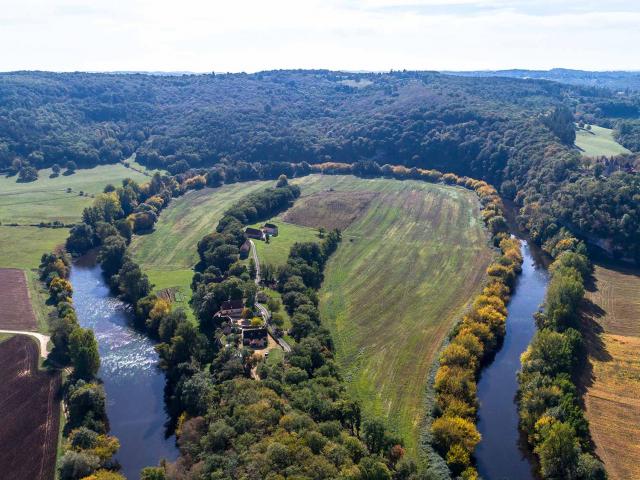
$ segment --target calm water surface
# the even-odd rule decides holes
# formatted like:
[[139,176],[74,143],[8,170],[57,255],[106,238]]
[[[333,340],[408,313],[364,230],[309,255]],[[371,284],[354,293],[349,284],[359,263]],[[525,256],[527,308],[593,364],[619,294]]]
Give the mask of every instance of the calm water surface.
[[523,265],[515,290],[508,305],[508,315],[506,323],[506,333],[502,347],[491,364],[482,371],[478,386],[479,409],[478,414],[478,426],[482,439],[475,452],[479,474],[486,480],[530,480],[535,478],[532,472],[533,462],[522,445],[522,441],[518,426],[518,415],[515,397],[517,390],[517,372],[520,368],[520,356],[526,349],[536,331],[533,316],[543,301],[548,281],[546,270],[540,261],[536,259],[527,242],[522,241]]
[[100,267],[86,257],[75,263],[72,269],[71,280],[74,291],[73,300],[81,326],[93,329],[98,342],[101,360],[100,376],[104,383],[107,397],[107,410],[112,434],[119,438],[121,447],[116,457],[122,466],[122,473],[130,480],[138,480],[140,470],[146,466],[156,466],[162,457],[173,461],[178,455],[174,437],[165,438],[165,425],[167,417],[164,407],[164,393],[165,377],[157,366],[158,357],[153,342],[130,326],[131,314],[123,303],[111,295],[103,277]]

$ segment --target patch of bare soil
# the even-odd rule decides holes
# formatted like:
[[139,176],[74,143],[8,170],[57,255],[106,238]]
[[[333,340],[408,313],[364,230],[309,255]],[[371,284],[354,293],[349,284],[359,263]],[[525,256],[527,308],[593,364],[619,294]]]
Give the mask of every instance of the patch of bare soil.
[[59,399],[60,381],[60,372],[47,372],[38,370],[39,351],[37,343],[24,335],[17,335],[0,344],[0,447],[0,477],[4,480],[50,480],[54,478],[59,425],[60,407]]
[[0,329],[23,330],[37,330],[37,321],[32,307],[27,284],[27,280],[24,271],[17,269],[0,269]]
[[370,203],[379,193],[373,192],[348,192],[328,190],[299,199],[292,208],[287,211],[282,217],[285,222],[316,228],[323,227],[328,230],[337,228],[341,230],[345,229],[361,216],[366,210]]

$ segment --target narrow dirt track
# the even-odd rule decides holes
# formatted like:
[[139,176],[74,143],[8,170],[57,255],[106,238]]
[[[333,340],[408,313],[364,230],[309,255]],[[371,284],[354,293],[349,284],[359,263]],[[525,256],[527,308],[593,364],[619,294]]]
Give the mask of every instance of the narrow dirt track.
[[40,348],[40,356],[45,359],[49,353],[47,346],[50,340],[50,336],[42,334],[36,332],[16,330],[4,329],[0,329],[0,333],[12,334],[21,335],[26,335],[34,338],[38,341]]

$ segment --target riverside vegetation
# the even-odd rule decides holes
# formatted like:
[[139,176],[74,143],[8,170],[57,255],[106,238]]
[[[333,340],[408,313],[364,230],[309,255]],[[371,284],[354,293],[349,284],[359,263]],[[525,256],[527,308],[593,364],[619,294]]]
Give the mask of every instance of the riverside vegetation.
[[104,389],[96,376],[100,365],[100,361],[97,342],[92,331],[79,326],[72,302],[73,289],[68,279],[71,266],[70,256],[64,252],[43,254],[40,267],[40,276],[49,289],[51,304],[55,305],[57,315],[51,324],[53,348],[49,358],[54,364],[72,367],[72,372],[63,385],[63,398],[68,411],[64,432],[63,447],[64,453],[59,462],[58,468],[60,480],[74,480],[95,474],[96,479],[106,480],[110,479],[111,469],[118,467],[113,458],[120,446],[116,438],[107,434],[109,430]]
[[[127,238],[119,232],[131,232],[122,221],[126,212],[119,202],[127,190],[137,192],[126,223],[132,231],[140,224],[138,219],[150,203],[135,205],[139,200],[165,196],[169,199],[188,185],[206,184],[206,177],[195,182],[189,176],[180,183],[174,178],[155,176],[148,185],[134,187],[128,179],[117,189],[109,188],[83,216],[90,222],[74,227],[67,246],[75,251],[101,245],[99,258],[112,286],[126,299],[134,304],[141,327],[163,342],[158,347],[171,386],[169,400],[170,410],[178,417],[178,431],[194,416],[207,418],[205,408],[186,404],[184,388],[197,388],[189,382],[205,382],[204,389],[215,388],[215,377],[205,381],[192,366],[185,371],[186,363],[209,364],[212,372],[218,372],[221,385],[237,376],[246,377],[254,364],[251,355],[241,349],[238,356],[230,355],[226,348],[216,354],[208,335],[225,326],[206,323],[222,300],[239,297],[251,299],[255,289],[246,266],[237,263],[239,244],[244,241],[242,226],[271,216],[287,206],[299,193],[298,189],[284,184],[273,190],[253,194],[227,211],[218,226],[218,233],[204,238],[198,246],[201,263],[194,279],[194,308],[201,321],[200,332],[180,310],[172,311],[169,302],[149,294],[151,287],[143,272],[126,255]],[[517,242],[508,238],[500,200],[495,190],[484,182],[435,171],[413,170],[402,167],[388,167],[383,171],[397,178],[419,178],[464,186],[476,191],[484,206],[483,217],[502,252],[500,259],[487,270],[492,280],[476,300],[473,310],[464,320],[441,358],[442,370],[454,375],[440,374],[436,381],[438,413],[443,415],[433,423],[434,446],[441,451],[453,471],[474,479],[475,472],[470,464],[470,455],[479,438],[473,422],[475,411],[475,377],[482,358],[496,346],[504,332],[504,306],[521,260]],[[287,310],[294,320],[292,332],[300,344],[294,348],[294,355],[312,332],[327,334],[318,324],[315,307],[317,299],[312,292],[320,285],[319,268],[325,262],[314,247],[294,246],[290,260],[278,276]],[[402,456],[402,441],[389,436],[382,425],[373,421],[368,428],[382,432],[381,437],[369,446],[369,453],[383,453],[396,444],[395,454],[371,468],[392,469]],[[343,173],[350,165],[326,164],[314,168],[329,173]],[[189,471],[196,465],[182,455],[172,468]],[[571,247],[580,244],[569,238],[561,238],[551,250],[554,254],[565,245]],[[410,476],[418,468],[408,460],[398,464]],[[320,342],[320,350],[331,348],[330,337]],[[347,408],[360,419],[359,407],[352,403]],[[323,421],[347,421],[339,415]],[[260,375],[273,366],[260,366]],[[316,372],[312,362],[306,375]],[[293,267],[293,282],[286,272]],[[356,435],[360,432],[350,425],[351,433]],[[221,283],[215,282],[220,276],[228,278]],[[325,418],[310,416],[315,423]],[[452,397],[462,392],[461,401]],[[290,262],[300,256],[304,262]],[[215,451],[202,451],[205,456]],[[469,362],[457,361],[465,357]]]
[[586,255],[584,245],[565,232],[545,244],[555,259],[550,267],[551,277],[543,310],[536,315],[536,323],[539,329],[527,350],[521,357],[522,368],[519,374],[520,389],[518,395],[521,427],[540,462],[540,472],[543,478],[590,479],[605,479],[606,475],[603,465],[593,455],[588,423],[582,409],[581,399],[575,381],[586,362],[586,354],[583,336],[579,329],[580,319],[580,307],[585,293],[584,284],[591,274],[591,265]]
[[[135,152],[138,160],[149,167],[166,167],[176,176],[172,179],[155,176],[145,188],[130,183],[108,190],[96,200],[98,209],[87,209],[86,221],[75,227],[67,245],[71,252],[99,246],[113,285],[130,300],[146,290],[141,270],[125,256],[129,235],[151,229],[159,212],[171,198],[187,189],[249,179],[273,179],[282,172],[292,177],[313,171],[354,173],[367,176],[399,172],[404,179],[422,175],[426,167],[475,176],[500,187],[500,193],[520,207],[519,224],[558,262],[564,251],[584,256],[581,240],[598,244],[611,254],[637,262],[640,258],[640,184],[631,160],[625,163],[627,171],[608,172],[599,162],[585,162],[573,148],[576,121],[611,128],[620,144],[637,152],[638,94],[535,80],[460,78],[429,72],[395,72],[388,74],[347,74],[323,71],[282,72],[242,75],[170,76],[25,73],[3,74],[0,141],[0,166],[21,182],[33,181],[40,168],[64,165],[70,173],[74,168],[121,161]],[[520,401],[523,427],[541,460],[542,474],[548,477],[584,478],[600,475],[601,467],[590,454],[572,377],[582,337],[572,320],[576,286],[585,281],[565,266],[552,276],[559,279],[538,319],[541,330],[523,358]],[[368,88],[352,88],[343,82],[348,79],[369,80]],[[561,356],[547,356],[549,343],[563,348]],[[181,331],[197,333],[197,326],[179,320]],[[196,97],[204,103],[194,106],[185,100]],[[221,108],[211,116],[211,103]],[[395,168],[384,163],[403,163]]]

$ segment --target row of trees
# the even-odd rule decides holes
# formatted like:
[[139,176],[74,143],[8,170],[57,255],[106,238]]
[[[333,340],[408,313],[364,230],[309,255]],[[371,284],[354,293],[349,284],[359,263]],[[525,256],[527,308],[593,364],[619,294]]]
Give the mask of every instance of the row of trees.
[[66,252],[43,254],[39,268],[41,280],[48,286],[51,304],[55,306],[56,315],[51,324],[51,337],[54,347],[49,357],[49,361],[62,367],[72,366],[72,373],[63,384],[63,394],[68,414],[65,426],[63,444],[64,453],[59,462],[58,467],[61,480],[78,480],[93,475],[97,478],[116,480],[125,478],[115,473],[120,468],[113,457],[119,448],[118,438],[108,435],[109,427],[106,411],[106,402],[104,388],[97,377],[100,361],[97,342],[92,330],[82,328],[78,323],[72,300],[73,291],[69,279],[71,260]]
[[[490,232],[495,245],[499,247],[501,254],[487,269],[489,281],[480,294],[475,298],[471,308],[453,332],[449,343],[441,352],[435,380],[435,419],[431,425],[432,442],[436,450],[445,460],[452,474],[468,480],[479,478],[473,465],[472,455],[481,438],[475,425],[477,409],[476,384],[481,368],[493,355],[499,347],[504,337],[507,312],[506,306],[515,283],[516,276],[520,273],[522,260],[519,242],[508,235],[506,222],[503,216],[503,205],[495,189],[484,182],[468,179],[464,181],[447,176],[448,181],[462,184],[475,191],[483,204],[482,217]],[[443,476],[448,476],[449,472],[440,472]],[[435,464],[432,469],[438,471]]]
[[[637,94],[619,94],[603,89],[564,85],[544,81],[501,78],[460,78],[428,72],[394,72],[386,74],[350,74],[346,77],[368,81],[366,89],[345,86],[343,73],[323,71],[281,71],[247,75],[207,75],[175,77],[128,75],[60,74],[28,72],[4,74],[0,89],[0,168],[10,167],[14,160],[27,161],[34,169],[74,161],[81,167],[121,160],[135,152],[139,161],[149,166],[165,168],[177,176],[193,171],[197,174],[187,180],[193,188],[256,178],[274,178],[278,174],[299,175],[310,164],[366,161],[440,170],[484,179],[497,186],[507,181],[509,196],[513,195],[518,204],[538,211],[533,222],[544,229],[566,213],[566,205],[555,205],[555,194],[564,190],[570,196],[575,182],[593,177],[593,170],[584,166],[571,146],[574,137],[573,118],[618,127],[620,140],[633,149],[640,99]],[[635,245],[628,232],[637,233],[638,217],[620,209],[628,200],[607,194],[610,211],[581,198],[575,200],[573,227],[576,235],[612,240],[615,252],[627,252]],[[593,186],[593,191],[614,191],[617,183],[604,178]],[[150,227],[154,220],[142,214],[138,228]],[[629,176],[622,182],[638,193]],[[622,220],[626,213],[634,221]]]
[[[179,429],[180,459],[166,469],[168,478],[196,479],[205,474],[217,478],[308,478],[397,479],[412,478],[416,471],[415,465],[402,459],[404,452],[400,441],[389,435],[381,422],[362,420],[359,405],[347,399],[332,352],[333,346],[329,332],[320,325],[316,291],[320,286],[324,264],[340,243],[341,233],[334,231],[326,235],[322,243],[296,243],[292,248],[286,265],[274,275],[293,324],[291,332],[297,342],[282,363],[263,362],[257,367],[260,382],[248,379],[253,364],[251,351],[241,347],[233,338],[227,325],[216,325],[216,335],[226,339],[224,348],[217,344],[215,358],[200,369],[183,370],[174,395],[180,398],[182,412]],[[241,286],[251,277],[246,271],[234,277],[240,270],[233,264],[225,271],[220,270],[219,255],[212,255],[222,237],[234,243],[238,224],[245,218],[245,209],[237,207],[259,200],[260,196],[248,196],[227,212],[233,220],[220,221],[217,232],[206,237],[199,244],[202,271],[194,276],[194,299],[204,288],[213,296],[229,287],[229,298],[243,298]],[[281,180],[275,190],[286,189],[286,184]],[[267,190],[269,197],[278,198],[274,191]],[[201,330],[205,319],[201,313]],[[253,306],[247,297],[247,306]]]
[[193,173],[176,176],[169,176],[156,173],[148,183],[140,184],[130,179],[124,179],[121,186],[107,185],[102,193],[98,195],[91,206],[84,209],[81,222],[73,227],[66,242],[66,249],[74,255],[80,255],[93,248],[101,246],[110,237],[120,237],[125,243],[129,242],[133,234],[142,234],[151,232],[158,218],[160,211],[168,205],[172,198],[180,196],[190,189],[198,189],[204,187],[204,178]]
[[528,441],[539,458],[542,477],[552,479],[605,479],[606,475],[603,465],[591,454],[592,448],[588,424],[581,407],[581,399],[573,379],[579,376],[581,367],[586,363],[583,337],[580,331],[580,308],[584,293],[584,284],[591,273],[591,265],[585,254],[584,245],[566,233],[555,238],[553,249],[555,259],[550,268],[551,277],[543,310],[536,315],[537,331],[530,345],[521,358],[522,368],[519,374],[519,388],[518,397],[521,429],[527,434]]

